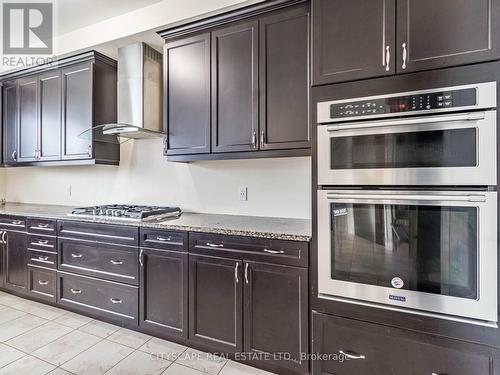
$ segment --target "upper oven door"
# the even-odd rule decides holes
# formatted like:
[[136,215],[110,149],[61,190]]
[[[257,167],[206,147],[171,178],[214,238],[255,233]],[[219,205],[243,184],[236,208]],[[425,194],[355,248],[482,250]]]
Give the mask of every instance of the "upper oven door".
[[382,191],[318,190],[318,293],[321,298],[340,298],[347,301],[353,300],[414,309],[435,313],[493,322],[497,320],[497,193],[482,191],[471,192],[441,191]]
[[318,126],[318,185],[324,185],[488,185],[497,185],[496,137],[497,114],[495,109],[475,112],[446,114],[342,123],[334,123]]

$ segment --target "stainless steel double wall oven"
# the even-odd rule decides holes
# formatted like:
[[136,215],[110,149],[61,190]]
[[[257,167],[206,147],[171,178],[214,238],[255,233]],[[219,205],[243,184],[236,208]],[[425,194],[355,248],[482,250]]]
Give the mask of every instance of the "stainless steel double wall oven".
[[318,137],[318,210],[318,291],[319,297],[477,323],[495,324],[498,320],[497,292],[497,82],[484,83],[317,103]]

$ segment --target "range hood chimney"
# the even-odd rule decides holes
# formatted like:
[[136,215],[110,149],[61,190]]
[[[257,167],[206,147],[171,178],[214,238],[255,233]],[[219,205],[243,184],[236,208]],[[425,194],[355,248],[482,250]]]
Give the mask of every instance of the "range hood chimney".
[[162,54],[157,51],[147,44],[139,42],[118,49],[118,74],[117,97],[118,102],[117,111],[117,123],[102,125],[102,131],[103,135],[114,135],[124,138],[131,138],[138,139],[164,136],[162,125]]

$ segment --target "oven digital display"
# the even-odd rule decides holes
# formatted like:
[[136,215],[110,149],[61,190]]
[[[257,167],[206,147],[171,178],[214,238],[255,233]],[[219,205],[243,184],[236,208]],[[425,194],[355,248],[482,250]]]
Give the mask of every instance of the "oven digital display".
[[416,111],[421,111],[459,107],[473,106],[477,104],[476,88],[470,88],[459,90],[425,93],[414,95],[398,96],[386,98],[333,104],[330,107],[330,112],[331,118],[357,117],[381,114],[400,113]]

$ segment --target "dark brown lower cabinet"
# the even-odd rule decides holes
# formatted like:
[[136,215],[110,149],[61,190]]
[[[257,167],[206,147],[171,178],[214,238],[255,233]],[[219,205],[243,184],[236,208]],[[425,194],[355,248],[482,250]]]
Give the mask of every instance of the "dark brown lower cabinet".
[[308,359],[303,357],[308,353],[308,269],[254,262],[244,262],[244,352],[272,354],[268,362],[272,362],[280,367],[304,372],[308,372]]
[[4,266],[4,287],[6,289],[20,293],[25,293],[27,284],[27,236],[25,232],[5,231],[5,235],[3,236]]
[[242,309],[243,305],[242,270],[242,261],[207,256],[189,255],[189,301],[190,305],[189,312],[189,337],[191,341],[211,347],[214,351],[229,352],[237,352],[242,350]]
[[170,337],[174,336],[187,338],[188,299],[187,294],[188,276],[188,254],[174,251],[150,249],[141,248],[140,265],[140,319],[139,323],[142,328],[155,335]]
[[313,312],[312,317],[313,328],[312,343],[312,354],[313,358],[312,375],[400,375],[404,374],[421,375],[490,375],[497,374],[500,369],[500,354],[498,350],[490,347],[394,328]]
[[28,265],[28,294],[33,297],[49,301],[50,302],[56,302],[56,280],[57,282],[56,272],[53,270],[31,265]]

